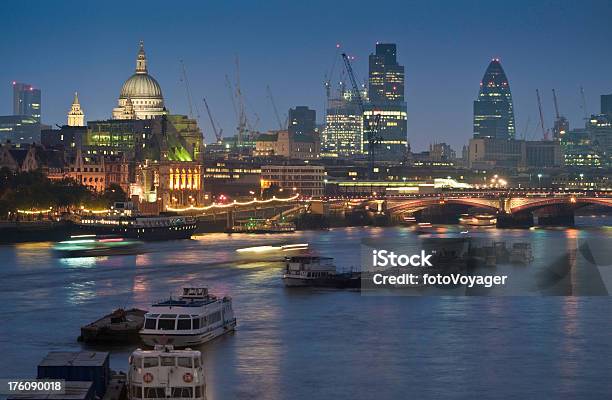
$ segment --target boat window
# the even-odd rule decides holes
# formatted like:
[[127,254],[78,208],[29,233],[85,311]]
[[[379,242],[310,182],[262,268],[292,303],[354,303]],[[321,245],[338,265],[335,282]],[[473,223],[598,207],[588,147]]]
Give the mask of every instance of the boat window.
[[161,318],[166,318],[173,319],[177,317],[177,315],[175,314],[163,314],[162,313]]
[[162,356],[161,359],[161,366],[175,366],[175,357]]
[[191,328],[191,319],[179,319],[177,329],[180,330],[190,330]]
[[193,388],[191,387],[174,387],[172,388],[171,397],[174,398],[193,398]]
[[194,320],[193,318],[193,329],[199,329],[200,327],[200,320],[199,318],[195,318]]
[[192,368],[192,363],[191,361],[192,359],[188,357],[178,357],[177,362],[177,364],[179,367]]
[[156,329],[156,325],[157,321],[156,319],[148,318],[146,318],[145,325],[145,329]]
[[156,367],[159,365],[159,361],[157,357],[145,357],[144,360],[144,368],[147,368]]
[[140,386],[135,385],[133,386],[132,387],[132,398],[142,398],[142,387]]
[[174,330],[175,328],[175,324],[176,320],[172,319],[159,319],[158,326],[158,330]]
[[147,398],[166,398],[165,389],[164,387],[144,387],[144,397]]

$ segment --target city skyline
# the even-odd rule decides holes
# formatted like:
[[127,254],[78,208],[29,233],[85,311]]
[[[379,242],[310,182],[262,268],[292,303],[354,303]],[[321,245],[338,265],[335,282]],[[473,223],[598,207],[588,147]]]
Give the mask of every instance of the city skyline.
[[[582,8],[571,3],[523,5],[518,11],[505,10],[503,21],[492,21],[479,15],[479,26],[465,30],[474,18],[469,14],[482,3],[463,3],[461,7],[444,1],[427,6],[417,3],[400,6],[405,11],[390,16],[388,21],[365,29],[354,22],[360,6],[342,8],[346,17],[338,20],[320,15],[316,9],[320,4],[307,7],[293,4],[283,8],[278,3],[268,3],[259,7],[242,3],[240,12],[233,11],[232,5],[184,6],[194,11],[185,17],[189,22],[171,32],[159,26],[161,15],[153,7],[138,11],[139,19],[129,19],[131,4],[122,14],[113,14],[114,7],[101,11],[87,5],[79,5],[84,17],[59,27],[56,17],[70,7],[70,3],[46,5],[27,11],[28,19],[38,19],[40,24],[23,33],[11,17],[5,28],[8,39],[0,44],[0,50],[21,62],[10,62],[0,73],[0,114],[11,113],[11,81],[27,82],[42,90],[43,122],[49,124],[64,123],[76,90],[87,120],[110,118],[121,84],[130,76],[139,39],[145,40],[151,74],[157,78],[163,90],[166,104],[171,112],[188,114],[189,108],[179,60],[184,60],[195,105],[199,108],[199,121],[208,143],[214,138],[200,98],[206,96],[214,115],[226,136],[235,131],[236,122],[224,76],[235,80],[234,56],[240,56],[241,81],[250,119],[257,113],[261,120],[257,128],[263,131],[276,128],[274,113],[266,94],[266,85],[270,86],[281,114],[286,114],[290,107],[304,105],[316,110],[319,122],[323,120],[325,96],[323,81],[333,62],[336,42],[342,43],[342,50],[357,58],[353,62],[360,84],[367,78],[367,59],[377,41],[397,43],[398,62],[406,68],[406,98],[408,113],[408,140],[415,151],[426,149],[431,142],[447,142],[459,151],[472,135],[472,105],[484,67],[493,57],[500,58],[512,86],[516,119],[516,138],[522,138],[529,118],[528,139],[540,139],[535,88],[541,89],[547,129],[553,126],[552,87],[557,90],[561,112],[569,118],[572,128],[583,126],[579,86],[584,86],[588,113],[599,113],[599,95],[612,92],[612,56],[601,51],[611,33],[605,18],[610,5],[605,2]],[[3,14],[13,17],[26,10],[21,5],[2,4]],[[324,33],[303,29],[309,20],[329,26]],[[118,28],[111,32],[104,29],[104,19],[113,17]],[[258,17],[271,15],[266,21],[275,21],[275,26],[256,24]],[[54,61],[30,63],[32,51],[42,59]],[[285,20],[292,13],[303,15],[303,21]],[[255,28],[258,34],[253,37],[243,34],[249,28]],[[501,13],[502,7],[493,5],[490,14]],[[341,69],[341,60],[336,60],[336,77]],[[50,38],[44,35],[45,29],[54,31]],[[230,21],[244,22],[240,28]]]

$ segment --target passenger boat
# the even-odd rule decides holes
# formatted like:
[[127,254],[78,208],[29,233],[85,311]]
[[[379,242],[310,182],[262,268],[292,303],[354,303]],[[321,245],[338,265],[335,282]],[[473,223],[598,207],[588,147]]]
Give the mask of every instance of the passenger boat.
[[294,223],[264,219],[252,219],[241,221],[236,221],[230,232],[233,233],[290,233],[295,231],[296,227]]
[[173,346],[167,345],[156,345],[153,350],[136,349],[129,358],[129,369],[127,375],[127,395],[129,400],[142,399],[187,399],[206,400],[206,387],[202,356],[200,351],[188,349],[182,350],[175,350]]
[[105,256],[134,254],[138,252],[142,244],[141,241],[129,239],[114,235],[105,235],[101,236],[91,235],[76,235],[67,240],[57,243],[54,247],[54,251],[61,257],[86,257]]
[[207,288],[189,287],[183,289],[182,295],[177,299],[172,298],[152,305],[151,309],[145,316],[145,323],[143,328],[140,332],[140,337],[146,345],[153,346],[160,344],[170,344],[176,347],[184,347],[202,344],[235,329],[236,321],[232,307],[232,299],[228,297],[219,298],[209,294]]
[[144,317],[147,311],[135,308],[126,310],[120,308],[91,323],[81,327],[81,334],[78,339],[87,343],[132,343],[140,341],[139,332],[142,328],[144,323]]
[[77,225],[77,229],[83,233],[102,235],[112,234],[135,239],[147,241],[175,240],[180,239],[189,239],[195,231],[197,227],[196,219],[193,217],[179,216],[164,216],[156,217],[134,216],[111,216],[102,217],[94,216],[83,217]]
[[531,244],[526,242],[522,243],[514,243],[510,252],[510,262],[513,263],[523,264],[527,264],[531,263],[534,259],[532,252]]
[[495,215],[485,214],[470,215],[466,214],[462,214],[459,220],[459,224],[464,225],[478,227],[485,227],[496,226],[497,222],[497,219]]
[[285,286],[290,287],[322,287],[345,288],[359,288],[361,283],[361,276],[359,272],[354,272],[338,273],[336,267],[333,262],[333,258],[328,257],[310,256],[304,256],[285,257],[285,270],[282,278]]

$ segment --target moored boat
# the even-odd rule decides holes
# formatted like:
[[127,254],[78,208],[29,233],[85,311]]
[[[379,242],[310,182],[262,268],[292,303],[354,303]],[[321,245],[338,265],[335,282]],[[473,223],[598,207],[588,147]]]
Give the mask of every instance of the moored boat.
[[91,323],[81,327],[81,334],[78,339],[87,343],[134,343],[140,341],[139,332],[144,323],[145,310],[138,309],[134,308],[126,310],[120,308]]
[[134,216],[109,216],[105,217],[90,216],[82,218],[76,226],[79,231],[83,233],[101,235],[119,235],[124,237],[146,241],[155,241],[185,239],[190,239],[197,227],[197,222],[195,218],[183,216],[164,216],[156,217]]
[[170,299],[153,304],[150,311],[145,315],[145,323],[143,328],[140,332],[140,336],[143,342],[152,347],[158,344],[170,344],[176,347],[184,347],[202,344],[235,329],[236,323],[232,306],[232,299],[228,297],[219,298],[209,294],[207,288],[199,287],[189,287],[183,289],[182,295],[177,299]]
[[156,345],[153,350],[136,349],[129,358],[129,369],[127,375],[127,385],[128,399],[187,399],[206,400],[206,387],[202,356],[200,351],[188,349],[182,350],[176,350],[172,345]]

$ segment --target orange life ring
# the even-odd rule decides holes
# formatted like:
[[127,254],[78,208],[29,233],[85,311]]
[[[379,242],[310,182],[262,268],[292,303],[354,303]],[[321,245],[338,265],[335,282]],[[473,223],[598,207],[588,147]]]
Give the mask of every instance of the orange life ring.
[[188,372],[184,374],[183,377],[184,382],[189,383],[191,383],[193,380],[193,375],[190,373]]
[[152,374],[148,372],[143,375],[143,380],[145,383],[149,383],[153,381],[153,376]]

